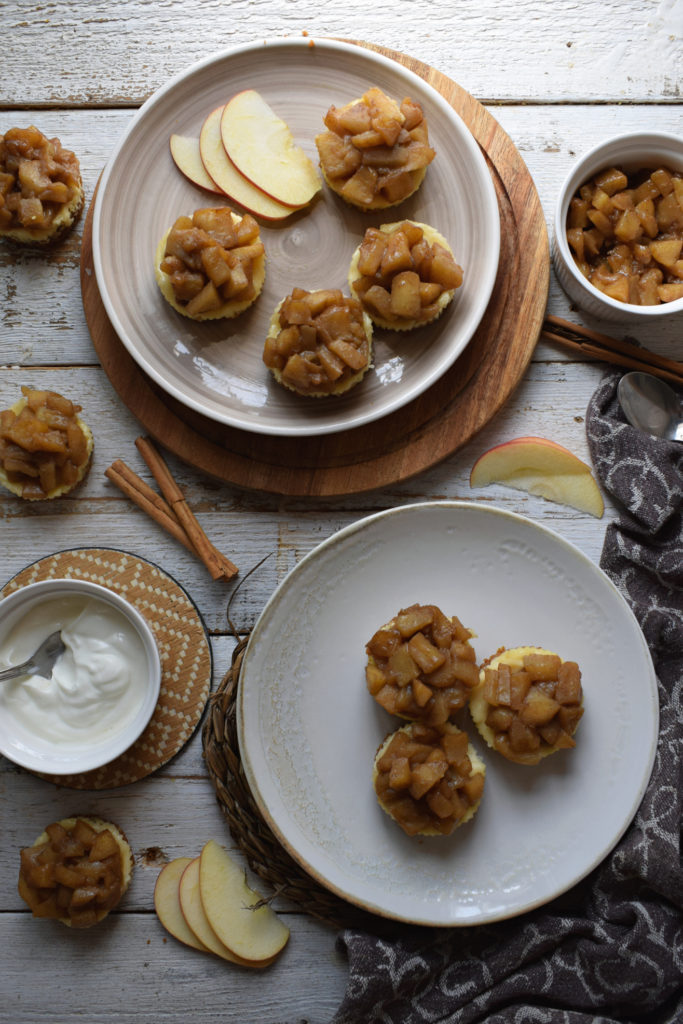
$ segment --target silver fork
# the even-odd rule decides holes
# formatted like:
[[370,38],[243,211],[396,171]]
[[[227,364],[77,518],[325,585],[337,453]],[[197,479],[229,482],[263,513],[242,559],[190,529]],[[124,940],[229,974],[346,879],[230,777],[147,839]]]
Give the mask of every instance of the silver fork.
[[19,665],[0,671],[0,683],[23,675],[34,674],[48,678],[58,657],[66,648],[61,636],[61,631],[57,630],[48,636],[41,644],[32,657]]

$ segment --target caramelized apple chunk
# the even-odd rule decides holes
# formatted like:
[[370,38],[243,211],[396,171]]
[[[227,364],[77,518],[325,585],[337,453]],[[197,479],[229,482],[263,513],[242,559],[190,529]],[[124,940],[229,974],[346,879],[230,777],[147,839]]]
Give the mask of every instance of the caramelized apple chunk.
[[388,737],[377,752],[374,768],[374,786],[380,805],[408,835],[447,835],[460,825],[471,819],[476,812],[484,790],[485,766],[469,742],[467,734],[451,723],[438,727],[412,721]]
[[558,750],[575,747],[574,734],[583,712],[583,695],[580,669],[576,662],[563,660],[557,655],[539,648],[522,647],[500,652],[481,667],[479,682],[471,694],[470,711],[479,731],[488,744],[510,760],[525,764],[537,764],[542,758]]
[[22,388],[23,396],[12,408],[0,412],[0,483],[17,495],[27,500],[38,500],[57,497],[70,491],[84,476],[89,466],[93,445],[92,433],[78,415],[82,408],[55,392]]
[[655,305],[683,298],[683,173],[661,167],[655,170],[643,169],[629,173],[613,167],[600,172],[579,188],[570,201],[567,218],[567,239],[578,269],[595,287],[616,300],[635,305]]
[[75,223],[82,210],[84,199],[79,162],[74,153],[62,147],[59,138],[49,139],[33,125],[26,129],[14,128],[0,136],[0,236],[22,244],[42,245],[56,241]]
[[129,885],[133,867],[132,853],[125,836],[117,826],[97,818],[69,818],[50,824],[32,846],[21,850],[18,890],[36,917],[54,918],[72,927],[82,928],[89,927],[103,919],[118,903]]
[[250,214],[239,216],[226,207],[198,209],[190,216],[179,216],[158,245],[155,260],[155,275],[163,295],[179,313],[196,320],[213,319],[236,316],[252,305],[262,290],[265,277],[265,251],[258,224]]
[[324,118],[326,130],[315,138],[322,173],[329,186],[349,203],[365,210],[381,209],[398,204],[416,191],[424,178],[427,167],[436,154],[429,144],[427,123],[420,105],[407,97],[399,104],[377,87],[372,87],[360,98],[340,108],[330,107]]
[[378,703],[388,712],[410,720],[419,720],[434,726],[442,726],[467,703],[471,688],[477,685],[479,676],[474,648],[470,644],[471,632],[465,628],[457,617],[448,618],[437,606],[416,604],[399,612],[389,623],[378,630],[366,645],[367,656],[366,679],[368,690]]
[[408,220],[375,228],[368,228],[352,259],[349,271],[349,286],[375,324],[389,329],[408,330],[432,322],[440,315],[453,298],[463,279],[462,269],[456,262],[450,246],[440,233],[428,225]]
[[322,289],[311,292],[295,287],[279,304],[273,314],[264,346],[263,361],[280,383],[301,395],[316,397],[343,393],[360,381],[371,364],[372,324],[357,300],[345,297],[339,289]]

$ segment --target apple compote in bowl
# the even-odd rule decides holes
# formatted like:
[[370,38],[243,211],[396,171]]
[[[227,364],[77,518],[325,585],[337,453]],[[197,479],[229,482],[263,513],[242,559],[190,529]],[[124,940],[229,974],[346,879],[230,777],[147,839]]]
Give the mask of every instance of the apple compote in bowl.
[[560,191],[554,218],[553,263],[562,288],[581,309],[605,320],[643,326],[683,313],[683,138],[663,132],[634,132],[610,138],[584,154],[570,171]]

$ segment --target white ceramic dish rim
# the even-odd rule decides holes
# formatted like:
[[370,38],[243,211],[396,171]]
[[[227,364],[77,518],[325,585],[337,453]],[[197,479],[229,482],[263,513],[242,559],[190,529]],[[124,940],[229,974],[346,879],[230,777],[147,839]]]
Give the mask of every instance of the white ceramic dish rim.
[[[530,911],[567,891],[590,873],[614,848],[632,821],[645,792],[656,754],[659,725],[659,709],[656,677],[647,645],[633,612],[614,584],[585,554],[555,531],[515,513],[493,506],[483,506],[476,502],[456,501],[438,501],[419,503],[393,508],[368,516],[341,529],[323,541],[304,557],[278,586],[265,606],[254,627],[242,662],[237,709],[238,738],[243,768],[252,793],[264,818],[283,846],[302,867],[321,884],[342,898],[364,909],[392,919],[432,926],[467,926],[503,920]],[[344,542],[370,525],[390,517],[433,509],[469,510],[520,524],[538,531],[577,559],[583,569],[609,591],[633,628],[648,671],[649,699],[650,724],[646,763],[638,786],[631,795],[631,800],[620,826],[605,845],[570,878],[549,893],[506,910],[462,918],[440,915],[438,905],[434,906],[433,912],[421,917],[406,914],[382,902],[360,897],[353,889],[354,879],[347,872],[345,884],[329,880],[319,863],[311,864],[290,839],[286,823],[273,814],[262,794],[245,737],[245,684],[254,650],[268,620],[286,598],[287,591],[295,577],[305,571],[324,552]]]
[[146,727],[155,709],[159,697],[161,681],[161,662],[155,638],[143,615],[120,595],[104,586],[90,581],[67,578],[54,578],[24,585],[0,600],[0,644],[14,624],[34,605],[64,595],[84,595],[109,604],[121,612],[132,624],[142,641],[147,659],[148,672],[145,682],[145,697],[137,715],[124,731],[112,737],[108,742],[93,749],[84,750],[73,756],[60,756],[59,747],[51,754],[47,745],[41,744],[33,750],[14,744],[0,732],[0,753],[16,764],[27,769],[51,775],[75,774],[102,767],[126,751],[138,738]]
[[[168,393],[185,405],[215,421],[252,432],[276,436],[314,436],[362,426],[386,415],[407,404],[425,391],[449,369],[471,340],[488,306],[497,275],[500,252],[500,215],[495,188],[479,146],[460,116],[429,83],[384,55],[338,40],[307,37],[301,39],[273,38],[257,44],[248,43],[214,53],[194,63],[174,76],[145,101],[134,116],[113,151],[102,173],[93,218],[93,265],[101,299],[114,330],[130,354],[146,373]],[[440,360],[409,389],[405,390],[392,401],[383,402],[379,411],[375,403],[369,403],[363,412],[357,411],[343,423],[311,421],[298,425],[268,425],[216,409],[209,409],[200,401],[168,381],[155,364],[139,352],[134,339],[129,336],[108,291],[102,260],[102,220],[107,184],[114,171],[118,159],[138,125],[153,107],[163,102],[166,95],[202,69],[253,50],[262,51],[266,45],[271,50],[316,47],[338,52],[361,53],[366,60],[391,68],[398,77],[415,78],[437,106],[448,116],[455,131],[459,132],[461,145],[467,149],[469,159],[477,168],[483,194],[487,195],[486,217],[481,234],[483,246],[491,256],[479,280],[476,300],[467,330],[462,332],[458,345],[450,347],[446,356]]]
[[615,136],[596,145],[582,155],[569,171],[561,187],[555,211],[554,231],[556,247],[571,278],[590,295],[618,314],[628,314],[630,318],[643,316],[643,321],[674,315],[683,311],[683,298],[653,306],[643,306],[621,302],[607,295],[586,279],[578,270],[566,237],[566,219],[570,200],[578,188],[596,172],[610,164],[619,163],[629,169],[637,169],[653,162],[652,158],[645,160],[646,152],[656,157],[659,152],[666,152],[670,159],[677,152],[676,169],[683,170],[683,139],[672,133],[638,131]]

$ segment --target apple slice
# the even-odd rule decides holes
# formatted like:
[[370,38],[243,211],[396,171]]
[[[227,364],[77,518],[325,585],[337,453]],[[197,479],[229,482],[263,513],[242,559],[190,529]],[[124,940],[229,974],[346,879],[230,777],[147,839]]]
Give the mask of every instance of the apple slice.
[[589,467],[564,447],[556,443],[540,437],[520,437],[492,448],[479,457],[471,470],[470,487],[484,486],[494,483],[501,483],[574,508],[600,518],[605,510],[602,496]]
[[213,930],[223,944],[238,956],[251,961],[271,960],[283,949],[289,938],[289,930],[267,903],[253,909],[262,897],[248,886],[243,868],[230,857],[226,850],[211,839],[203,848],[200,855],[199,886],[203,909]]
[[240,174],[228,158],[222,140],[220,127],[223,108],[221,107],[212,111],[204,121],[200,131],[199,144],[200,156],[205,170],[220,191],[252,213],[266,220],[280,220],[291,215],[294,211],[291,206],[281,204],[260,190]]
[[321,188],[321,180],[313,163],[295,143],[289,128],[275,113],[258,92],[250,89],[240,92],[225,105],[221,120],[221,136],[228,156],[238,170],[257,187],[278,201],[292,207],[305,206]]
[[199,143],[199,139],[173,134],[170,138],[170,150],[173,160],[180,171],[194,184],[206,190],[220,195],[223,191],[216,184],[207,172],[201,159]]
[[189,927],[181,909],[179,897],[179,885],[182,874],[191,861],[191,857],[181,857],[169,862],[161,871],[156,882],[154,892],[154,901],[155,909],[161,923],[171,935],[187,945],[201,951],[208,952],[208,948],[195,934]]
[[182,914],[188,927],[205,948],[222,958],[231,962],[247,966],[255,966],[240,957],[227,948],[214,932],[209,923],[204,912],[199,889],[199,857],[189,860],[180,878],[178,889],[178,896]]

